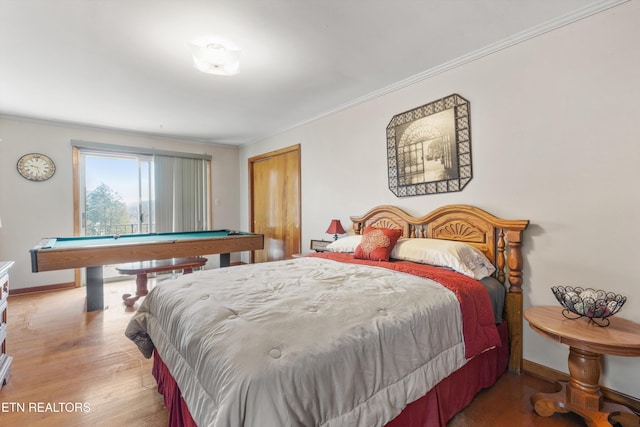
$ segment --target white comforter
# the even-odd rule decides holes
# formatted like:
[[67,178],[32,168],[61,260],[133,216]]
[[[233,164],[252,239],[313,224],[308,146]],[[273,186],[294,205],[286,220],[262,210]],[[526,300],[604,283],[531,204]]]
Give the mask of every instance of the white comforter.
[[295,426],[382,426],[397,416],[406,405],[422,396],[438,382],[465,363],[460,307],[454,293],[433,281],[376,267],[348,264],[316,258],[298,259],[203,271],[161,283],[148,294],[126,332],[129,337],[142,330],[146,331],[177,382],[192,415],[199,426],[221,427],[238,426],[274,427]]

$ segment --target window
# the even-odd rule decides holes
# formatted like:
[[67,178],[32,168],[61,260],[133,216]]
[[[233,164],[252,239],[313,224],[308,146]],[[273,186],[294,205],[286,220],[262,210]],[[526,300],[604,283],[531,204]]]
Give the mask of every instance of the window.
[[153,157],[148,155],[120,154],[81,149],[79,153],[80,183],[79,199],[80,223],[80,234],[89,236],[143,233],[156,232],[154,209],[155,204],[153,182]]

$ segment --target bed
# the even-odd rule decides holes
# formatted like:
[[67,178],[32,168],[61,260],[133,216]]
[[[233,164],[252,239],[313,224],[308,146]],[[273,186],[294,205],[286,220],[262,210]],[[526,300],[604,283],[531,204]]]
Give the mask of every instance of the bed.
[[[478,208],[465,205],[449,205],[417,218],[394,206],[377,206],[362,216],[352,217],[354,235],[340,241],[333,252],[274,262],[203,271],[165,282],[151,290],[124,332],[147,357],[154,357],[153,373],[169,410],[170,426],[389,426],[444,426],[448,420],[471,401],[477,392],[492,385],[507,368],[518,373],[522,365],[522,235],[529,221],[500,219]],[[414,260],[415,248],[445,244],[446,251],[435,251],[438,256],[460,246],[485,260],[467,271],[455,265],[434,266],[421,258]],[[505,293],[504,304],[493,304],[486,283],[493,281]],[[350,238],[357,243],[353,251],[342,248]],[[480,279],[476,267],[488,270],[489,277]],[[376,254],[385,247],[388,260]]]

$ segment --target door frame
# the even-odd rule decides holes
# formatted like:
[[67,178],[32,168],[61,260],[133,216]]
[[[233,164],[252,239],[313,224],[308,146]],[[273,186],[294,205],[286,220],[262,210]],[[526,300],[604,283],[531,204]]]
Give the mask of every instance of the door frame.
[[[248,158],[249,186],[249,231],[254,232],[255,228],[254,223],[255,225],[254,202],[254,164],[265,159],[292,152],[297,152],[298,164],[298,222],[300,225],[300,230],[302,225],[301,218],[302,214],[301,203],[301,144],[296,144],[291,146],[265,153],[252,157]],[[255,253],[251,250],[250,259],[250,263],[254,263]],[[300,245],[301,245],[302,234],[300,231]]]

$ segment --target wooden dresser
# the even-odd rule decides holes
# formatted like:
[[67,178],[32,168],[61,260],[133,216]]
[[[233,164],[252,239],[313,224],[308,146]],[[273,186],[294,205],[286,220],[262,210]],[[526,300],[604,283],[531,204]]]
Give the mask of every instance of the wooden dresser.
[[0,345],[1,349],[0,354],[0,389],[4,386],[10,373],[10,369],[13,358],[8,356],[6,347],[7,329],[7,315],[9,286],[9,278],[8,271],[15,264],[11,261],[7,262],[0,261],[0,316],[1,320],[0,327]]

